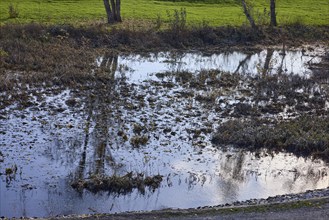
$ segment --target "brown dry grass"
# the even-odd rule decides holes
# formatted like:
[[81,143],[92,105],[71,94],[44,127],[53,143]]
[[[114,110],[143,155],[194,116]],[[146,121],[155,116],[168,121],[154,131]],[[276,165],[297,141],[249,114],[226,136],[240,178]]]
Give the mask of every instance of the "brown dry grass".
[[255,33],[248,27],[244,26],[239,28],[233,27],[221,27],[215,28],[204,25],[173,30],[169,29],[162,30],[156,29],[154,25],[142,23],[138,24],[127,21],[126,28],[119,29],[115,27],[109,28],[103,25],[80,28],[69,26],[45,26],[38,24],[16,25],[5,25],[0,27],[0,92],[14,87],[14,82],[29,83],[34,83],[46,80],[52,80],[59,84],[75,83],[93,79],[96,75],[91,73],[95,66],[95,59],[106,52],[118,50],[129,53],[135,51],[141,52],[191,48],[203,50],[210,49],[225,50],[232,46],[250,46],[258,44],[278,44],[283,42],[296,44],[306,41],[329,40],[329,27],[324,26],[319,28],[296,25],[292,25],[275,29],[267,28]]

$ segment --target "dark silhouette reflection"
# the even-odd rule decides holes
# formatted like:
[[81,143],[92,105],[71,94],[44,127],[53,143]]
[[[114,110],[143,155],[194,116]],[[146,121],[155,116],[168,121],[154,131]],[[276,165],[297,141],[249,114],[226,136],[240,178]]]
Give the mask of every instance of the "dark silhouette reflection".
[[283,70],[284,71],[286,71],[286,69],[284,70],[283,67],[284,62],[286,55],[285,48],[284,44],[283,46],[282,53],[279,54],[282,56],[279,68],[278,67],[278,72],[277,72],[279,75],[282,74]]
[[246,180],[246,174],[244,170],[245,156],[246,152],[240,151],[233,155],[227,155],[224,159],[223,157],[223,161],[221,165],[221,174],[220,172],[221,181],[219,182],[219,186],[222,190],[223,195],[225,198],[229,198],[233,201],[237,199],[239,191],[239,187],[240,188],[242,183]]
[[[74,177],[76,180],[85,178],[87,166],[89,168],[88,173],[95,175],[105,175],[105,161],[110,160],[109,166],[114,166],[115,162],[110,150],[109,143],[109,130],[115,126],[112,117],[111,108],[116,105],[117,97],[115,87],[117,83],[114,76],[118,66],[118,55],[113,53],[107,53],[102,60],[99,68],[96,72],[96,79],[90,87],[90,90],[87,92],[85,100],[86,108],[86,117],[85,134],[81,156],[78,168]],[[86,164],[86,160],[87,154],[91,155],[89,151],[93,151],[93,161],[90,161],[90,165]],[[92,123],[94,126],[91,132]]]
[[[127,194],[132,192],[136,188],[140,193],[145,194],[145,186],[154,191],[157,187],[158,188],[162,180],[162,175],[157,175],[152,177],[143,175],[144,173],[125,172],[119,173],[123,166],[117,165],[117,158],[113,157],[112,152],[113,143],[117,136],[123,136],[123,131],[120,131],[120,122],[123,118],[120,108],[125,106],[122,95],[123,91],[126,95],[130,92],[126,90],[130,86],[121,78],[115,79],[118,58],[111,54],[104,56],[99,68],[101,69],[96,73],[96,79],[90,87],[89,94],[86,98],[86,115],[87,119],[85,131],[85,140],[79,166],[72,182],[71,186],[81,192],[85,189],[95,193],[104,190],[114,194]],[[87,167],[89,172],[84,172]]]
[[[297,160],[295,161],[296,165],[290,164],[283,168],[276,170],[275,167],[277,162],[285,163],[288,156],[282,157],[274,155],[268,155],[264,150],[257,153],[250,153],[250,152],[242,150],[231,155],[227,155],[221,158],[222,162],[221,164],[220,175],[221,179],[218,183],[221,192],[225,198],[231,198],[234,202],[239,196],[241,186],[245,188],[245,184],[253,179],[257,181],[261,178],[260,182],[270,180],[280,179],[283,181],[278,183],[289,192],[299,192],[304,191],[309,188],[315,188],[322,183],[328,174],[326,169],[320,169],[314,168],[314,164],[311,163],[306,166]],[[271,185],[273,183],[267,182]],[[251,190],[255,190],[253,187]]]
[[[95,161],[94,170],[92,173],[97,175],[98,174],[104,174],[105,160],[106,159],[110,159],[110,166],[114,166],[115,164],[114,160],[111,153],[109,146],[109,134],[108,134],[110,126],[114,125],[109,123],[112,121],[108,118],[112,116],[107,111],[106,105],[105,107],[104,104],[100,104],[100,106],[103,106],[98,110],[100,110],[99,114],[96,115],[94,120],[96,124],[94,130],[94,138],[95,156],[94,154]],[[99,101],[103,101],[105,100],[101,100]],[[107,103],[110,104],[112,103]]]
[[245,58],[241,61],[240,61],[238,66],[234,72],[235,73],[239,73],[239,72],[241,68],[244,69],[244,66],[247,65],[252,55],[253,54],[249,54],[245,57],[247,58]]
[[299,168],[301,167],[296,167],[288,172],[292,174],[293,178],[286,180],[282,185],[290,191],[292,191],[297,188],[298,190],[302,190],[306,188],[308,187],[306,186],[311,186],[312,188],[316,188],[317,184],[321,182],[328,174],[326,170],[324,169],[320,170],[316,170],[311,164],[310,166]]
[[113,52],[107,52],[102,58],[101,62],[99,66],[99,70],[105,71],[105,72],[109,73],[109,74],[114,76],[115,72],[117,71],[118,65],[118,54],[117,54]]
[[234,156],[230,155],[227,156],[224,160],[222,164],[222,169],[223,171],[222,176],[235,182],[243,182],[245,179],[245,174],[243,170],[243,165],[245,161],[245,152],[241,151],[238,151]]
[[273,54],[274,50],[272,48],[268,48],[267,51],[267,52],[264,65],[262,73],[264,77],[267,73],[268,75],[271,71],[270,64]]
[[89,140],[89,131],[91,119],[92,113],[92,109],[91,107],[87,108],[89,109],[87,118],[86,123],[85,136],[83,144],[83,150],[81,156],[81,160],[80,158],[78,169],[77,167],[76,177],[74,178],[81,179],[84,177],[84,173],[86,165],[86,153]]
[[245,155],[243,152],[239,152],[236,156],[235,163],[234,168],[233,166],[232,178],[237,181],[241,181],[240,182],[245,180],[244,176],[243,167],[243,166]]
[[182,61],[182,58],[186,55],[183,53],[174,53],[170,54],[170,60],[165,61],[168,63],[168,69],[173,72],[179,72],[183,70],[182,68],[184,64]]

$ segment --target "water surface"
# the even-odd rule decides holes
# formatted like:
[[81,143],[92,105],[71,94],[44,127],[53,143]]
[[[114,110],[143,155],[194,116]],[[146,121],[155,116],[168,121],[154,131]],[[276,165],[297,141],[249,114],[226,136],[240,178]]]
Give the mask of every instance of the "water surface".
[[[313,74],[308,68],[312,62],[320,62],[320,57],[314,57],[313,52],[307,55],[300,51],[291,51],[283,55],[278,51],[265,50],[251,55],[238,52],[223,54],[203,55],[199,53],[175,54],[166,53],[152,54],[146,57],[138,55],[124,56],[101,56],[96,61],[98,68],[95,73],[103,68],[113,75],[113,81],[105,83],[98,82],[87,89],[65,88],[31,88],[27,95],[32,104],[22,109],[18,104],[11,105],[1,110],[0,129],[0,150],[4,158],[0,165],[0,215],[8,217],[33,216],[43,217],[59,215],[95,213],[106,213],[173,208],[188,208],[229,203],[240,200],[259,198],[328,187],[329,181],[327,164],[322,161],[309,158],[299,158],[291,154],[283,153],[250,152],[236,149],[229,146],[219,148],[211,144],[211,135],[219,123],[234,117],[249,117],[250,115],[237,114],[238,104],[247,104],[262,110],[259,117],[280,118],[295,117],[298,112],[298,101],[277,111],[264,112],[263,108],[273,102],[271,94],[266,96],[271,100],[258,101],[255,97],[264,93],[254,87],[255,80],[264,75],[279,75],[278,80],[296,75],[307,81]],[[163,176],[163,180],[159,188],[146,190],[144,194],[136,190],[126,194],[102,192],[94,193],[88,191],[78,192],[71,187],[72,181],[95,174],[104,175],[124,175],[129,172],[140,173],[150,176],[159,174]],[[315,92],[326,98],[326,88],[319,84],[307,86],[303,84],[293,90],[305,94],[312,98]],[[132,137],[145,135],[149,138],[146,145],[135,146],[131,143]],[[15,175],[5,175],[6,169],[16,167],[17,171]],[[208,69],[217,71],[212,75],[201,72]],[[282,96],[274,102],[284,103],[287,98]],[[326,104],[315,107],[323,111],[327,111]],[[213,96],[213,102],[204,100]],[[302,101],[309,105],[311,99]],[[136,132],[136,126],[142,127],[140,131]],[[227,79],[233,81],[229,85]],[[192,86],[198,81],[198,86]]]

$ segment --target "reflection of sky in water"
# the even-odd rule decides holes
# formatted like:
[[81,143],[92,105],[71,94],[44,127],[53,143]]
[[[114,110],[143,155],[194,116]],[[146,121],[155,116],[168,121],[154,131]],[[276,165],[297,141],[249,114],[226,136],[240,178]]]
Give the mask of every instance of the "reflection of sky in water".
[[[73,91],[66,90],[59,94],[46,97],[44,106],[51,106],[55,109],[60,107],[67,110],[59,112],[48,110],[28,108],[21,111],[8,108],[9,116],[7,120],[0,120],[0,150],[5,156],[4,162],[0,163],[1,167],[0,172],[14,164],[18,165],[18,172],[14,181],[7,185],[5,175],[0,175],[0,216],[41,216],[103,212],[118,212],[140,210],[150,210],[166,208],[186,208],[227,203],[254,198],[263,198],[280,194],[302,192],[310,189],[325,188],[329,185],[328,168],[323,162],[300,158],[288,154],[278,153],[273,156],[263,154],[258,158],[255,154],[229,149],[215,149],[209,142],[209,135],[202,136],[204,145],[200,146],[189,130],[205,128],[209,122],[213,124],[220,120],[216,111],[200,106],[189,109],[189,100],[174,95],[184,88],[178,87],[171,88],[135,87],[134,93],[145,95],[145,100],[151,96],[155,101],[154,106],[148,105],[135,109],[128,109],[115,106],[119,103],[104,103],[101,97],[96,97],[96,102],[90,123],[88,136],[85,131],[88,112],[83,105],[70,110],[64,102],[73,96]],[[135,71],[130,74],[134,82],[154,77],[146,74],[173,70],[179,68],[197,71],[206,67],[210,69],[220,68],[225,71],[235,72],[240,62],[248,56],[237,52],[225,55],[214,55],[206,57],[196,54],[188,54],[177,59],[182,65],[168,63],[169,58],[164,54],[158,56],[158,62],[150,64],[155,57],[146,58],[138,57],[119,57],[119,65],[126,65]],[[86,191],[80,194],[72,189],[68,183],[81,171],[84,178],[101,169],[107,175],[117,174],[121,175],[130,171],[143,172],[149,175],[160,174],[164,176],[161,187],[153,192],[147,190],[144,196],[135,190],[130,194],[120,196],[106,193],[93,194]],[[120,129],[125,128],[125,132],[130,139],[134,135],[132,129],[134,123],[143,123],[149,127],[153,123],[157,123],[157,130],[149,132],[150,138],[148,144],[139,148],[132,148],[129,142],[124,142],[117,134]],[[238,71],[245,69],[246,73],[253,73],[260,60],[265,60],[266,50],[258,54],[251,55],[249,63]],[[291,65],[293,70],[303,67],[294,64],[301,61],[300,54],[291,52],[286,55],[285,68]],[[163,132],[167,128],[171,128],[175,135]],[[80,94],[75,98],[83,103],[84,96]],[[83,158],[83,152],[87,153],[82,166],[79,166]],[[278,52],[274,52],[273,57],[281,58]],[[105,118],[104,111],[111,113]],[[138,100],[131,100],[135,105]],[[120,90],[120,82],[116,88]],[[175,120],[178,116],[182,120]],[[128,97],[122,99],[132,99]]]
[[[185,100],[170,109],[164,108],[159,110],[148,108],[133,111],[114,112],[115,117],[108,119],[110,141],[104,152],[104,169],[106,174],[124,174],[129,171],[144,172],[149,175],[155,175],[159,173],[164,176],[161,187],[153,192],[147,191],[144,196],[135,190],[130,194],[122,196],[99,193],[95,195],[89,192],[84,192],[81,196],[68,185],[71,178],[77,171],[83,150],[85,134],[84,132],[85,116],[82,112],[65,112],[54,115],[50,115],[44,111],[25,110],[27,118],[21,118],[19,112],[14,112],[8,121],[1,121],[1,128],[7,131],[2,137],[0,142],[5,159],[1,167],[9,167],[14,163],[18,165],[18,174],[13,182],[6,188],[5,175],[1,175],[0,188],[1,192],[0,209],[1,215],[14,216],[46,216],[51,215],[102,212],[118,212],[138,210],[149,210],[165,208],[185,208],[228,203],[253,198],[263,198],[280,194],[302,192],[309,189],[324,188],[328,186],[329,179],[327,175],[328,169],[323,162],[302,159],[281,152],[272,156],[266,154],[257,159],[255,154],[237,151],[232,149],[224,150],[213,148],[211,144],[207,144],[204,148],[196,145],[189,138],[188,129],[203,127],[202,117],[207,121],[215,117],[204,109],[200,108],[201,116],[184,119],[181,123],[174,120],[176,115],[192,114],[199,109],[184,110]],[[133,149],[128,142],[122,143],[115,134],[122,125],[114,118],[119,118],[124,120],[129,129],[126,134],[133,135],[130,126],[145,117],[157,123],[159,127],[165,128],[170,127],[178,134],[174,136],[163,134],[160,129],[152,133],[148,145],[139,149]],[[95,163],[99,158],[100,135],[103,131],[101,117],[96,114],[92,122],[88,140],[84,175],[95,172]],[[62,102],[69,97],[71,91],[67,90],[58,95],[46,100],[54,106],[66,105]],[[55,129],[54,124],[63,125],[60,129]],[[68,129],[67,124],[71,124],[73,128]],[[32,120],[32,116],[41,120]],[[28,190],[26,185],[33,188]],[[160,91],[159,96],[163,96]]]
[[[240,73],[250,75],[255,75],[261,73],[264,66],[268,50],[264,50],[258,53],[248,55],[240,52],[235,52],[215,54],[208,56],[204,56],[200,53],[171,54],[169,53],[160,53],[156,55],[152,54],[148,57],[144,57],[139,55],[119,56],[118,63],[120,65],[127,66],[131,71],[128,79],[135,82],[150,79],[156,79],[153,74],[156,73],[170,71],[185,71],[196,72],[202,70],[218,69],[225,72],[235,73]],[[309,55],[305,55],[300,51],[287,51],[285,56],[281,54],[280,50],[274,50],[269,65],[270,73],[275,74],[280,70],[284,73],[290,74],[290,73],[302,75],[306,75],[311,73],[308,62],[312,63],[316,63],[320,62],[320,58],[314,57]],[[102,57],[98,59],[98,65],[101,61]]]

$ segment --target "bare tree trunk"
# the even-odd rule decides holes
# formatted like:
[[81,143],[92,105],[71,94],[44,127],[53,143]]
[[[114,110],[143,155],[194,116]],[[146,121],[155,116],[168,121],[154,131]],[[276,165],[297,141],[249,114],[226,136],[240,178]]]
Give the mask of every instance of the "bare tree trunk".
[[115,0],[110,0],[112,10],[114,19],[114,21],[117,21],[117,16],[116,9]]
[[242,5],[243,7],[244,13],[246,16],[251,26],[254,30],[257,30],[257,27],[252,16],[250,10],[250,6],[244,1],[246,0],[240,0],[242,1]]
[[270,0],[270,15],[271,19],[270,24],[272,26],[277,26],[276,14],[276,10],[274,9],[276,9],[275,0]]
[[121,15],[121,1],[120,0],[116,0],[116,8],[117,20],[118,22],[122,22]]
[[108,0],[103,0],[105,9],[106,10],[108,23],[114,23],[114,20],[112,11]]
[[120,22],[122,21],[121,16],[120,9],[121,11],[121,0],[103,0],[106,12],[107,13],[108,23],[112,24],[116,22]]

